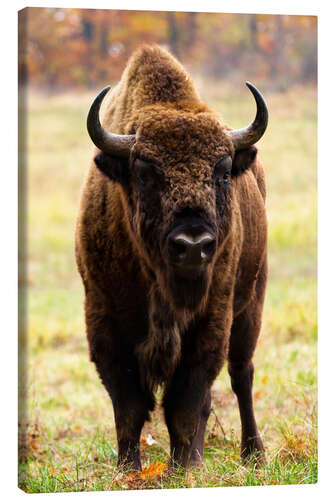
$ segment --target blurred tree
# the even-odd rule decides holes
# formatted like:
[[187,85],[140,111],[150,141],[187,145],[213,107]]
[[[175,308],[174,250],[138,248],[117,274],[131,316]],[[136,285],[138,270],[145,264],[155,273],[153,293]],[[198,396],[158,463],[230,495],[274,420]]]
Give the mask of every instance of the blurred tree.
[[177,26],[177,22],[176,13],[174,12],[166,12],[166,16],[168,25],[168,40],[170,47],[170,48],[174,55],[178,56],[179,58],[179,48],[180,36],[179,31]]
[[187,12],[188,20],[188,24],[187,35],[186,46],[189,48],[193,48],[196,40],[197,30],[197,17],[198,13],[194,12],[189,12],[188,14]]
[[19,77],[21,83],[29,83],[55,91],[70,86],[94,87],[118,80],[130,54],[143,43],[157,43],[168,48],[172,53],[193,70],[214,78],[228,78],[231,82],[246,75],[281,90],[297,82],[316,82],[317,54],[317,19],[313,16],[278,16],[259,14],[226,14],[183,12],[127,11],[117,10],[42,8],[28,8],[19,12]]
[[90,19],[89,21],[83,17],[82,18],[81,22],[82,26],[82,31],[83,37],[87,43],[90,43],[92,41],[94,34],[94,26]]
[[249,16],[249,21],[250,37],[250,41],[251,45],[254,50],[258,50],[260,48],[258,42],[258,38],[257,40],[258,34],[257,16],[256,14],[252,14],[250,15]]

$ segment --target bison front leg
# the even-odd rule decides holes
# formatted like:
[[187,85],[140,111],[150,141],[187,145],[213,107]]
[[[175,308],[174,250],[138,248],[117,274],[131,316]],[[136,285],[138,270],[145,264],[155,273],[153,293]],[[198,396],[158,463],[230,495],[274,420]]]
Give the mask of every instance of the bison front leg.
[[[181,379],[177,377],[167,390],[164,399],[165,418],[170,437],[170,463],[174,468],[179,466],[184,468],[201,464],[203,453],[203,442],[206,425],[210,410],[210,397],[202,387],[189,387],[185,389],[186,384],[182,384]],[[183,385],[183,390],[180,390],[180,385]]]
[[202,465],[203,459],[204,441],[204,437],[206,429],[207,422],[211,411],[211,398],[210,391],[207,391],[206,397],[200,413],[200,419],[197,431],[192,444],[190,459],[190,466],[198,466]]
[[171,464],[175,466],[179,465],[183,467],[201,465],[203,459],[204,437],[207,422],[211,409],[211,402],[210,389],[226,358],[229,336],[226,332],[230,331],[231,319],[228,314],[220,315],[218,310],[217,316],[213,312],[197,321],[183,337],[182,352],[182,357],[176,370],[169,384],[167,385],[163,401],[166,421],[170,436]]
[[264,461],[264,447],[257,428],[253,405],[252,391],[254,372],[254,366],[252,362],[252,358],[260,331],[262,310],[265,287],[265,277],[266,270],[265,263],[259,276],[256,289],[256,293],[249,305],[235,318],[232,326],[230,340],[228,369],[231,379],[232,388],[237,397],[240,414],[242,431],[241,450],[241,457],[246,460],[253,455],[259,464]]
[[151,393],[143,391],[140,385],[140,380],[137,362],[133,354],[133,350],[127,345],[123,332],[115,331],[107,320],[103,321],[99,318],[94,324],[98,323],[99,327],[96,331],[88,330],[88,335],[92,359],[95,363],[98,373],[110,396],[113,404],[118,446],[118,465],[136,470],[141,470],[140,451],[140,434],[145,421],[149,419],[149,413],[154,407],[154,399]]
[[140,451],[140,434],[145,421],[149,419],[149,411],[153,410],[154,404],[154,400],[152,395],[143,393],[139,383],[139,372],[134,361],[127,355],[123,359],[121,355],[117,360],[110,358],[106,358],[106,353],[104,348],[96,358],[95,363],[102,380],[112,400],[113,405],[117,435],[118,449],[118,466],[122,466],[136,470],[141,470]]
[[149,404],[141,393],[138,393],[139,397],[134,395],[135,391],[138,389],[133,381],[123,379],[121,388],[123,395],[113,393],[112,396],[117,434],[118,450],[118,458],[117,465],[123,467],[132,469],[137,471],[141,470],[140,447],[140,434],[145,421],[149,419]]
[[170,464],[175,467],[180,466],[184,468],[201,465],[203,458],[204,436],[207,422],[211,409],[210,383],[207,378],[205,370],[197,366],[190,367],[185,363],[178,367],[170,384],[167,386],[163,402],[165,414],[165,418],[170,437]]

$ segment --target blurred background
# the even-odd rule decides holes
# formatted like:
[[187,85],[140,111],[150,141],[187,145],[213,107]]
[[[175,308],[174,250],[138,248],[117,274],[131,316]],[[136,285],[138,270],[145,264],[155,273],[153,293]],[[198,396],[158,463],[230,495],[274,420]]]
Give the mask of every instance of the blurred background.
[[19,35],[21,42],[19,64],[20,82],[29,84],[49,92],[61,91],[70,88],[92,88],[118,80],[129,55],[142,43],[157,43],[167,48],[193,72],[215,79],[226,77],[237,82],[245,69],[249,79],[255,76],[258,81],[269,89],[282,91],[297,83],[315,83],[317,72],[317,18],[309,16],[269,15],[253,14],[249,15],[184,12],[158,12],[75,9],[34,8],[23,11],[20,16]]
[[[309,16],[175,12],[157,12],[44,8],[28,8],[19,13],[19,70],[20,168],[19,173],[20,257],[20,361],[19,484],[27,492],[70,491],[143,487],[223,486],[228,485],[312,483],[317,481],[317,371],[316,367],[317,309],[316,293],[317,189],[317,18]],[[190,73],[203,100],[220,113],[226,123],[235,128],[246,126],[254,118],[255,104],[244,84],[249,79],[264,93],[270,113],[269,127],[257,147],[266,172],[269,233],[269,281],[261,336],[255,358],[256,369],[254,395],[258,424],[266,447],[267,465],[260,471],[249,471],[239,465],[240,425],[237,405],[225,368],[213,386],[213,412],[208,423],[205,453],[205,469],[190,479],[165,478],[154,482],[132,482],[115,472],[116,444],[111,403],[88,356],[83,313],[83,290],[74,259],[74,233],[81,186],[88,167],[93,148],[86,131],[86,116],[92,99],[101,88],[118,81],[132,52],[142,43],[158,43],[172,52]],[[158,409],[143,431],[142,450],[144,467],[155,461],[168,462],[168,437],[161,413]]]

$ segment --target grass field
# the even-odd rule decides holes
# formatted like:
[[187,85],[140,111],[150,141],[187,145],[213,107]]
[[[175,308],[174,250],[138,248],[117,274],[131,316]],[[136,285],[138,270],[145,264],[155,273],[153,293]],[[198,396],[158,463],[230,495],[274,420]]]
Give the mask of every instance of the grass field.
[[[266,448],[267,464],[260,470],[242,465],[239,457],[240,424],[236,399],[231,390],[225,367],[213,386],[213,411],[209,419],[206,437],[204,469],[185,474],[181,471],[142,478],[116,470],[116,441],[111,403],[88,357],[83,318],[83,291],[74,260],[73,239],[80,189],[92,148],[85,129],[85,118],[92,94],[72,94],[50,97],[29,94],[27,125],[27,274],[23,283],[27,299],[27,343],[21,335],[21,361],[26,363],[27,374],[21,373],[20,397],[26,399],[25,411],[22,405],[19,432],[20,455],[19,486],[27,492],[45,492],[147,488],[170,488],[313,483],[317,481],[316,293],[316,90],[298,88],[283,94],[267,95],[270,112],[269,129],[259,146],[261,157],[265,165],[268,188],[269,248],[269,281],[262,332],[255,358],[254,400],[258,424]],[[248,92],[241,88],[237,91],[219,88],[219,92],[206,90],[205,97],[233,127],[244,126],[253,115],[253,104]],[[168,438],[160,407],[143,430],[142,450],[143,466],[168,461]]]

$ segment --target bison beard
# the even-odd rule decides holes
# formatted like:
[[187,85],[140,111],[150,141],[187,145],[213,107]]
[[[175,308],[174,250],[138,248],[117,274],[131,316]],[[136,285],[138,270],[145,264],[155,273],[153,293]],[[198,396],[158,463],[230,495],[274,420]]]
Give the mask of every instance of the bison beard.
[[171,376],[180,358],[181,344],[180,330],[174,314],[169,310],[169,306],[164,302],[157,288],[150,296],[149,330],[147,337],[142,343],[137,346],[136,352],[139,359],[141,385],[147,387],[150,391],[154,391],[159,384],[164,384]]
[[253,356],[260,330],[267,275],[266,253],[267,239],[264,173],[253,146],[265,132],[268,116],[266,104],[259,91],[252,84],[246,83],[257,103],[257,115],[247,128],[231,130],[217,114],[201,101],[188,74],[170,54],[156,46],[141,48],[131,58],[119,84],[111,93],[102,125],[99,120],[99,107],[109,89],[105,88],[96,98],[90,109],[87,122],[89,134],[97,148],[83,189],[76,233],[76,259],[85,289],[85,311],[87,335],[92,359],[113,403],[118,443],[118,464],[140,469],[140,432],[154,406],[154,392],[159,384],[164,388],[163,406],[170,439],[170,459],[172,465],[197,465],[202,461],[205,429],[210,410],[210,388],[227,359],[232,386],[238,400],[242,427],[241,456],[246,459],[255,453],[259,461],[263,454],[263,446],[256,425],[252,404]]
[[167,289],[170,290],[170,294],[176,310],[180,311],[188,311],[190,314],[204,308],[207,299],[207,295],[209,287],[209,276],[207,272],[200,273],[197,277],[194,275],[192,279],[186,279],[176,273],[172,270],[168,270],[166,280],[167,284]]

